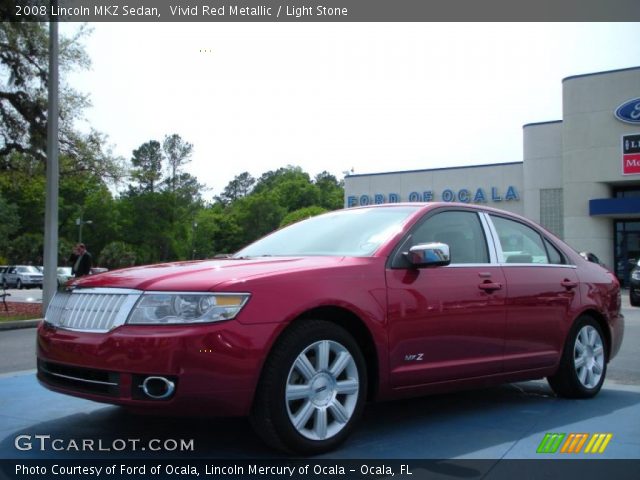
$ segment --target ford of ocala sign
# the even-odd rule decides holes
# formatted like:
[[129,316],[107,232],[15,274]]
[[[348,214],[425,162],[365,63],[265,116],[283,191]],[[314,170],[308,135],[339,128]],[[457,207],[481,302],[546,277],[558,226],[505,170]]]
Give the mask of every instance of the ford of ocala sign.
[[640,98],[636,98],[628,101],[619,106],[615,111],[614,114],[616,118],[623,122],[635,124],[640,124]]

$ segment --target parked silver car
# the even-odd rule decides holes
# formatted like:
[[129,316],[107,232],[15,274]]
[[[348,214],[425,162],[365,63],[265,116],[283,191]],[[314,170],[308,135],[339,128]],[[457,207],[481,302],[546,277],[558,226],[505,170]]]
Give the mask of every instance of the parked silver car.
[[17,266],[8,266],[2,277],[2,284],[4,288],[14,287],[19,289],[26,288],[37,287],[42,288],[43,282],[43,275],[40,270],[33,266],[25,266],[19,265]]

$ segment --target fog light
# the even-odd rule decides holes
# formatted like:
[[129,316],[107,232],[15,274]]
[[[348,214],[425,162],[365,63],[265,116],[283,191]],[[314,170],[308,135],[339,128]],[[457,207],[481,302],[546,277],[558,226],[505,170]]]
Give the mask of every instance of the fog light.
[[141,387],[144,393],[149,397],[158,400],[167,399],[172,395],[175,389],[175,383],[163,377],[155,376],[151,376],[144,379]]

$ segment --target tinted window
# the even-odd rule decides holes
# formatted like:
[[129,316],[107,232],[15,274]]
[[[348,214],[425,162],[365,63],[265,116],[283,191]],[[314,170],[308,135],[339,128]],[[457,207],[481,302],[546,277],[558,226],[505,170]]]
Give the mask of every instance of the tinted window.
[[413,231],[410,241],[410,246],[432,242],[441,242],[450,246],[451,264],[489,263],[487,244],[479,217],[476,213],[464,211],[448,211],[433,215],[425,220],[418,228]]
[[527,263],[546,264],[550,263],[547,254],[542,238],[538,232],[531,228],[521,223],[501,217],[491,215],[495,227],[497,231],[504,258],[503,261],[507,263]]

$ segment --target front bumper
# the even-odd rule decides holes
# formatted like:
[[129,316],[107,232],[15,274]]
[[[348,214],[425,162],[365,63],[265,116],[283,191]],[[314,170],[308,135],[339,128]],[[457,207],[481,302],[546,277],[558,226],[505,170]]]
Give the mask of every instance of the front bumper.
[[[278,328],[277,324],[254,325],[248,326],[232,321],[212,324],[181,326],[121,326],[108,333],[88,333],[60,329],[43,322],[38,329],[37,353],[38,359],[38,379],[45,387],[58,392],[106,403],[122,405],[145,412],[182,415],[238,416],[248,414],[264,359]],[[166,378],[175,383],[175,391],[165,399],[154,399],[145,395],[141,388],[141,382],[149,376]]]

